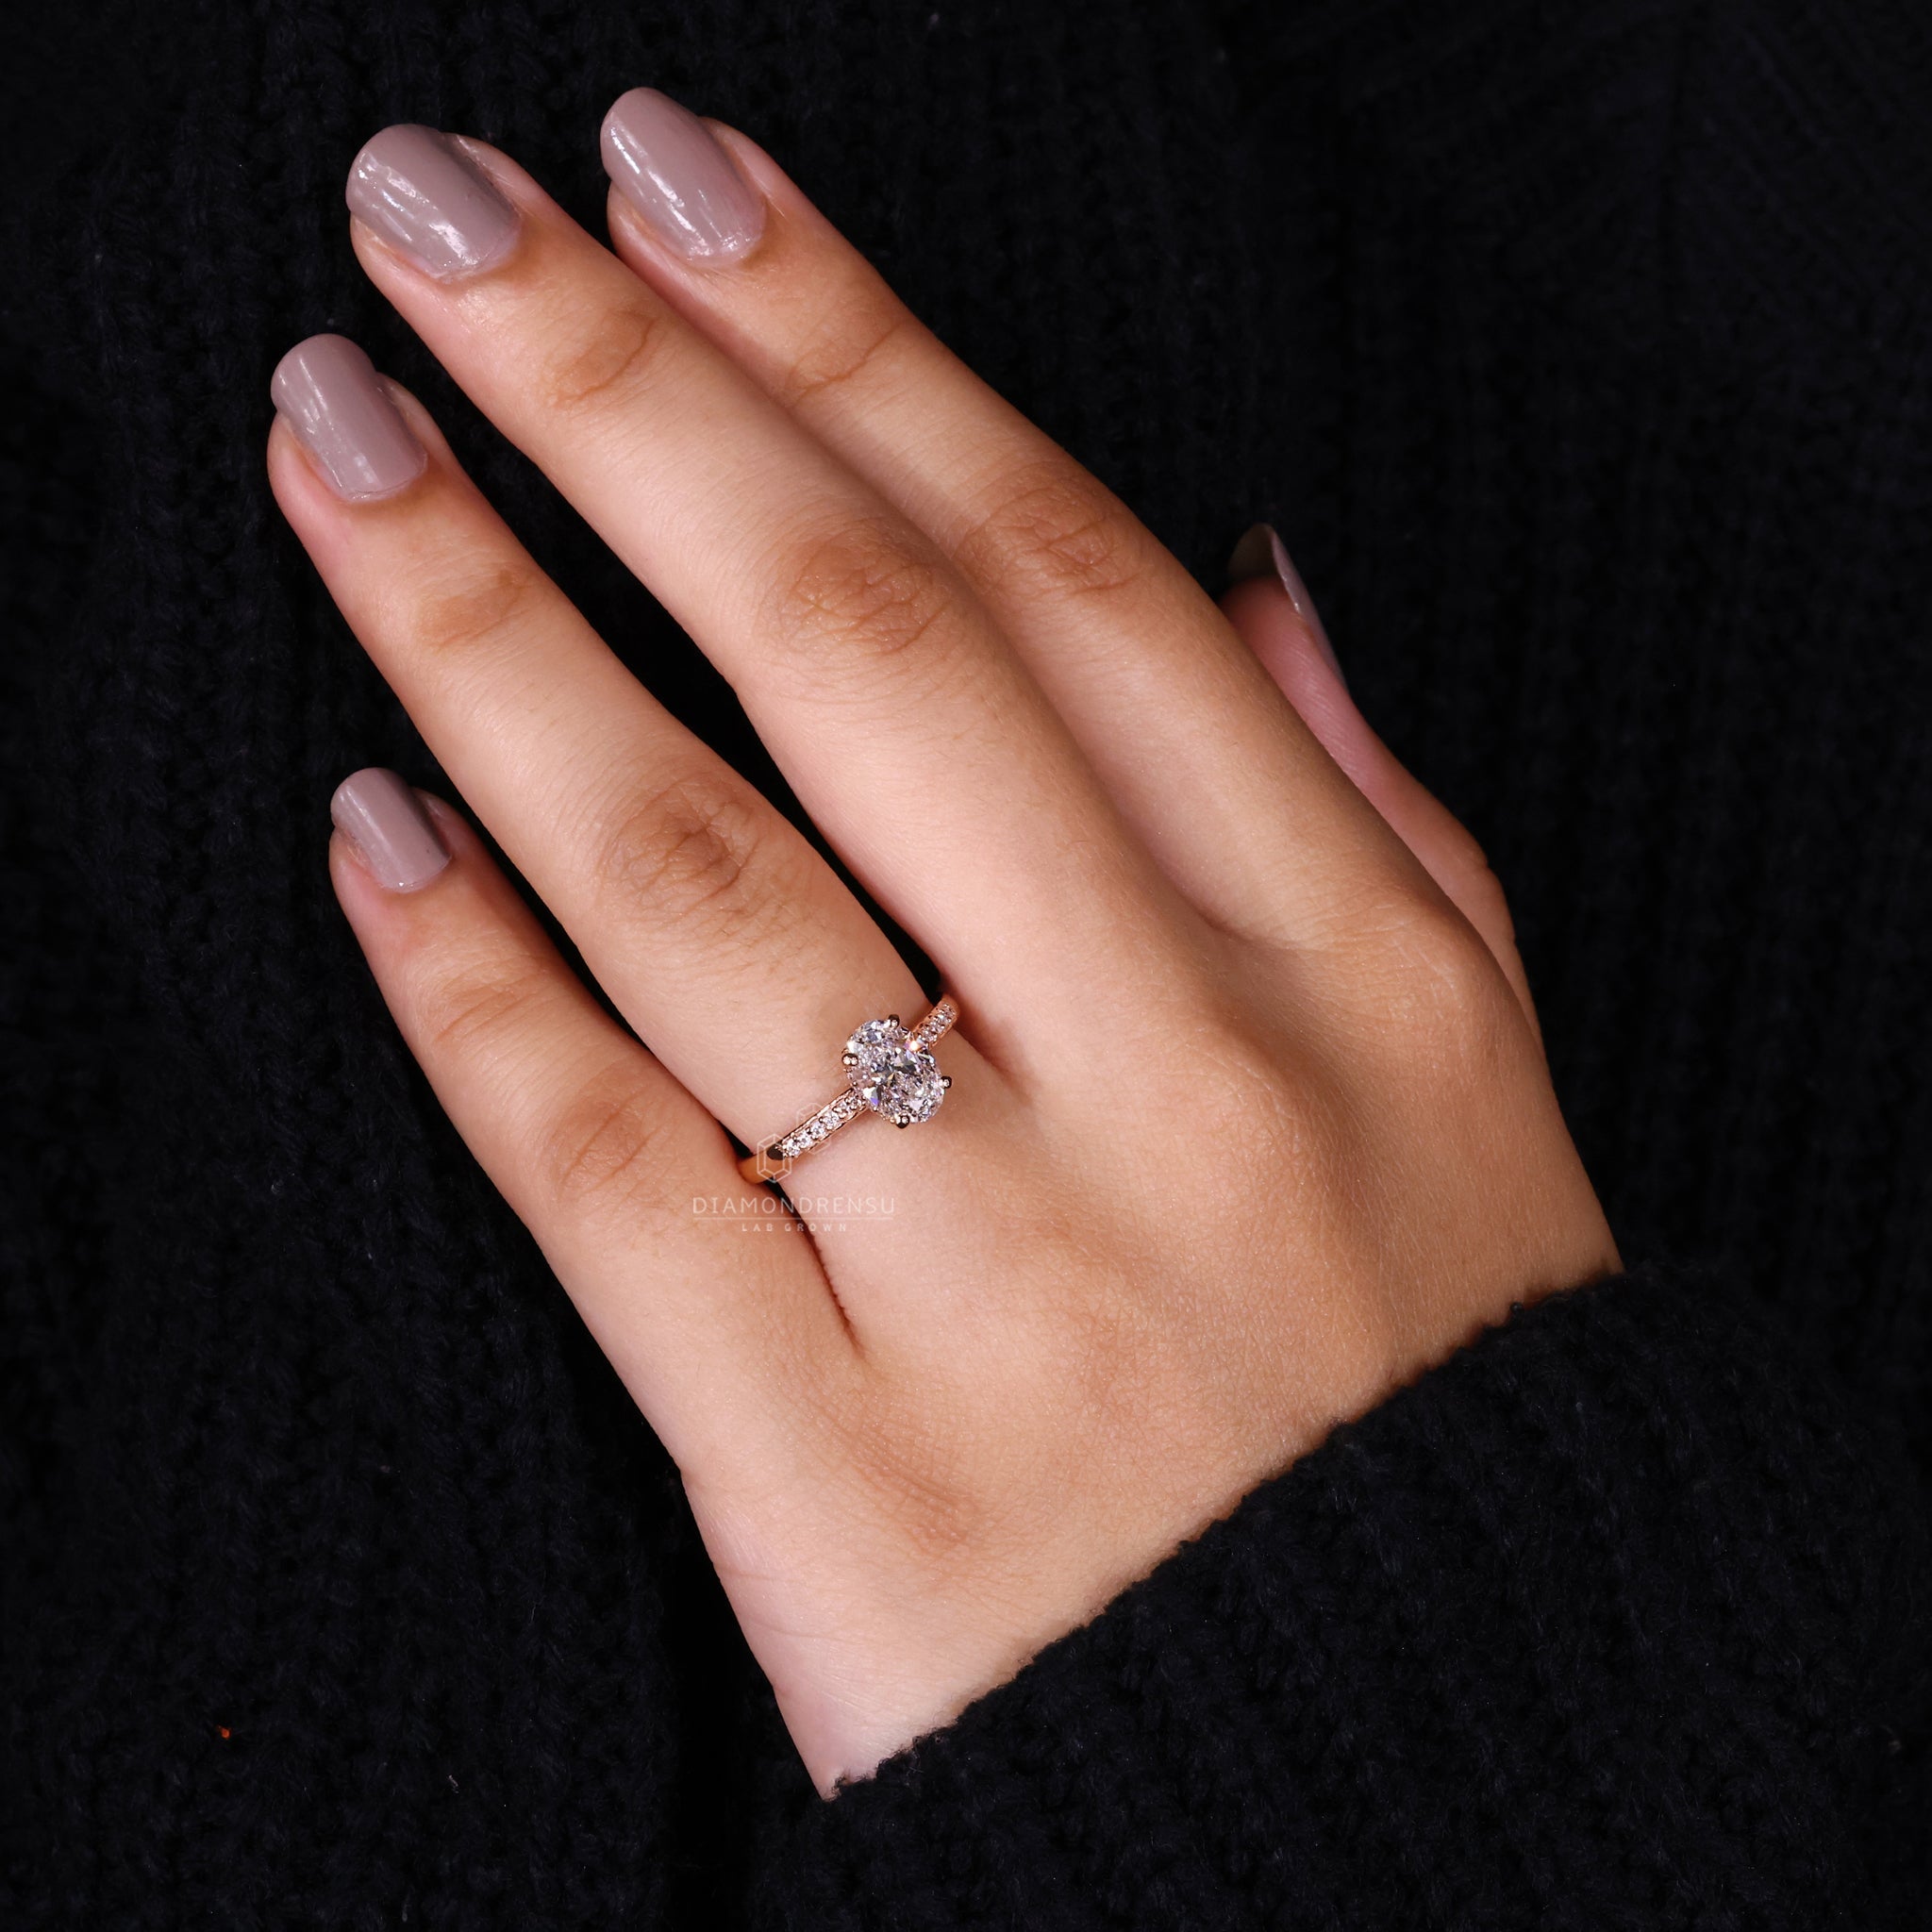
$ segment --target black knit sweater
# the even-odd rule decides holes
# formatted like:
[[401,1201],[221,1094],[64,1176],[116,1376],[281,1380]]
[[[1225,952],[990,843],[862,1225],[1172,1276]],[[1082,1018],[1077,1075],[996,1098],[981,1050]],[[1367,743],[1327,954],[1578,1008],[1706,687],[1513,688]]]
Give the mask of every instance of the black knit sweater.
[[[1923,1924],[1932,1874],[1932,1610],[1924,1532],[1932,1444],[1932,905],[1926,675],[1932,627],[1932,15],[1883,0],[235,0],[192,16],[101,8],[41,20],[8,63],[0,685],[0,1924],[120,1927],[1877,1927]],[[1365,714],[1486,844],[1510,892],[1562,1099],[1632,1274],[1522,1313],[1333,1438],[957,1722],[827,1805],[812,1795],[697,1542],[673,1468],[410,1064],[332,902],[323,864],[330,788],[366,762],[442,782],[272,508],[260,467],[270,367],[299,336],[339,328],[421,391],[510,521],[648,683],[763,784],[778,785],[720,683],[534,472],[480,423],[354,267],[340,187],[358,142],[403,118],[495,140],[596,225],[602,108],[647,81],[769,145],[949,343],[1111,484],[1208,582],[1246,524],[1273,517],[1314,589]]]

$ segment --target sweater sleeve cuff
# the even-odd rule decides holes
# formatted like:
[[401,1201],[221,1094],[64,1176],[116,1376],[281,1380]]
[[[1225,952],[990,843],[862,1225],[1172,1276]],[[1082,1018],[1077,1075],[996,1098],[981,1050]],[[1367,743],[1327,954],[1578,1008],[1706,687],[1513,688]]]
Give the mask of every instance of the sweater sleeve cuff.
[[1053,1926],[1847,1924],[1903,1923],[1912,1883],[1898,1848],[1924,1835],[1925,1695],[1907,1634],[1927,1613],[1924,1532],[1904,1474],[1757,1316],[1699,1273],[1658,1263],[1524,1308],[1322,1445],[962,1715],[829,1803],[800,1795],[766,1864],[764,1924],[824,1927]]

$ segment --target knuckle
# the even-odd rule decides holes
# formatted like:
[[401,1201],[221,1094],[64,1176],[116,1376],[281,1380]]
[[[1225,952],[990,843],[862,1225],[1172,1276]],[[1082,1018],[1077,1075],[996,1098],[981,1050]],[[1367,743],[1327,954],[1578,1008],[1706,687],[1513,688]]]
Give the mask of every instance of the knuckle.
[[1031,593],[1051,597],[1078,598],[1127,591],[1142,579],[1146,569],[1143,541],[1126,512],[1103,486],[1066,461],[1038,461],[1002,481],[995,503],[968,530],[956,548],[962,566],[975,578],[1017,580]]
[[1514,917],[1500,881],[1492,871],[1485,868],[1480,872],[1466,875],[1458,881],[1456,897],[1471,919],[1507,946],[1512,947],[1517,943]]
[[641,300],[621,304],[601,313],[587,337],[561,352],[548,364],[536,386],[541,401],[550,409],[565,414],[608,398],[613,391],[644,380],[671,340],[671,316],[661,308]]
[[475,1059],[489,1053],[491,1041],[519,1022],[541,989],[545,975],[542,966],[528,962],[510,964],[500,961],[446,969],[425,978],[414,990],[414,1005],[425,1060]]
[[1396,1037],[1407,1048],[1408,1065],[1416,1071],[1463,1072],[1474,1059],[1488,1059],[1522,1018],[1516,998],[1489,947],[1464,916],[1445,902],[1415,904],[1390,933],[1396,971],[1391,995]]
[[599,1076],[572,1099],[543,1131],[533,1163],[548,1199],[559,1209],[578,1212],[591,1207],[632,1208],[663,1194],[675,1167],[663,1153],[667,1123],[630,1073],[621,1072]]
[[945,1426],[943,1405],[935,1415],[908,1416],[898,1404],[881,1417],[874,1405],[865,1405],[851,1430],[843,1465],[856,1474],[871,1511],[891,1522],[902,1542],[929,1572],[943,1573],[981,1553],[987,1539],[989,1512],[986,1499],[962,1478],[957,1429]]
[[472,650],[517,625],[541,597],[547,581],[535,567],[525,562],[503,561],[465,577],[461,582],[424,593],[414,607],[408,627],[412,648],[430,656]]
[[1491,874],[1491,867],[1486,852],[1475,837],[1462,822],[1445,810],[1441,837],[1441,847],[1448,868],[1459,876]]
[[1216,1157],[1210,1184],[1225,1197],[1215,1204],[1219,1211],[1248,1212],[1285,1174],[1324,1170],[1333,1128],[1324,1112],[1323,1085],[1309,1069],[1296,1065],[1255,1026],[1226,1019],[1208,1025],[1190,1038],[1185,1083],[1190,1111],[1208,1124]]
[[751,883],[759,871],[772,828],[766,809],[739,782],[711,773],[687,772],[650,789],[627,807],[606,837],[597,871],[605,889],[629,902],[646,904],[654,920],[683,922],[696,917],[731,928],[742,919],[747,904],[758,898]]
[[887,352],[896,343],[911,318],[894,300],[887,299],[867,304],[858,313],[844,304],[833,306],[824,323],[807,340],[774,385],[776,397],[789,410],[804,410],[824,394],[875,375]]
[[[1136,1208],[1146,1208],[1152,1230],[1255,1224],[1258,1208],[1280,1193],[1286,1177],[1329,1174],[1340,1133],[1338,1096],[1316,1051],[1259,1004],[1223,985],[1183,982],[1153,1037],[1135,1044],[1149,1071],[1111,1118],[1110,1130],[1131,1140],[1123,1158],[1133,1174]],[[1191,1127],[1189,1158],[1176,1161],[1172,1153],[1175,1106],[1183,1106]]]
[[1454,895],[1457,903],[1486,918],[1507,941],[1514,941],[1514,920],[1504,886],[1478,841],[1457,821],[1448,857],[1448,868],[1456,883]]
[[810,658],[814,674],[824,674],[827,651],[834,662],[856,656],[871,667],[908,654],[931,635],[949,607],[948,589],[931,555],[883,521],[860,521],[805,541],[780,568],[773,627],[783,645]]

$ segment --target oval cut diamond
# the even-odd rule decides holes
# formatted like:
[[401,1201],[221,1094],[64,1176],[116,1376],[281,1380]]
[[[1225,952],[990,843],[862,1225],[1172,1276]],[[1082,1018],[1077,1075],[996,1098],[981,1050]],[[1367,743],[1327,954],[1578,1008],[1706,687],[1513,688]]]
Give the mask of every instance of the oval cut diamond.
[[843,1058],[850,1082],[864,1104],[902,1127],[929,1119],[942,1102],[947,1083],[931,1053],[913,1045],[909,1032],[897,1019],[872,1020],[858,1027],[846,1044]]

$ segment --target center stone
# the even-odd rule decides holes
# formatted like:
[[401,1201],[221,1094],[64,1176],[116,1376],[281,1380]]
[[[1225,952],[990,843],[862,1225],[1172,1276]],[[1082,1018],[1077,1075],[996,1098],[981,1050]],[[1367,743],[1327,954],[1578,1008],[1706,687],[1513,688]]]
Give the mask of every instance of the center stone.
[[842,1055],[848,1079],[864,1103],[902,1127],[929,1119],[941,1104],[947,1084],[931,1054],[911,1044],[910,1033],[896,1018],[866,1022],[852,1034]]

